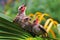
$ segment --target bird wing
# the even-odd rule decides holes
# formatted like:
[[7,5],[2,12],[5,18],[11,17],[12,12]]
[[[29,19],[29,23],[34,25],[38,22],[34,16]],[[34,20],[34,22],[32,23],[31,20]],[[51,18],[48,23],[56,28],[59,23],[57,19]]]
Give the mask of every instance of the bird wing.
[[45,29],[44,30],[43,26],[39,25],[40,30],[45,33],[47,33]]

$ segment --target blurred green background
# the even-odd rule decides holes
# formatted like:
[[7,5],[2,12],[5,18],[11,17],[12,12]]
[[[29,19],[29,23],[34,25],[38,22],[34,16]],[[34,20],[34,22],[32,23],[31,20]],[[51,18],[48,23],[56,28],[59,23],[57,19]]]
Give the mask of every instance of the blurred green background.
[[18,12],[18,7],[23,4],[23,3],[27,5],[26,15],[27,14],[28,15],[30,13],[35,13],[39,11],[40,12],[44,13],[48,13],[53,19],[58,21],[60,24],[60,0],[0,0],[0,13],[5,13],[7,15],[12,17],[13,19]]

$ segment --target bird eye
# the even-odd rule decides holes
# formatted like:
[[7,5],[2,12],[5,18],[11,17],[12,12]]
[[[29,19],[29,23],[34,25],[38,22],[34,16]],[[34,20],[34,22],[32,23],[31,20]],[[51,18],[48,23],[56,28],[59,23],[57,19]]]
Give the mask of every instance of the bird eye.
[[27,20],[28,20],[28,18],[24,19]]
[[21,8],[23,8],[22,6]]
[[20,7],[22,8],[19,8],[20,11],[23,7]]

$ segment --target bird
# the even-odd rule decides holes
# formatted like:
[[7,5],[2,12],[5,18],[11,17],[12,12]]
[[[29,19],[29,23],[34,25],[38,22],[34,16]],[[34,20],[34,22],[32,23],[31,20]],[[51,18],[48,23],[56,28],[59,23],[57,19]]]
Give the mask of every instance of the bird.
[[26,10],[26,6],[24,4],[18,7],[18,13],[14,20],[12,21],[18,23],[22,22],[22,19],[27,18],[24,16],[26,16],[25,12]]
[[41,24],[40,25],[37,17],[36,20],[33,21],[32,32],[36,35],[41,35],[44,36],[42,35],[46,36],[45,33],[48,33],[46,31]]
[[30,32],[31,32],[32,27],[31,29],[32,25],[32,23],[31,23],[29,18],[25,18],[23,23],[22,26],[23,28],[24,26],[24,29]]
[[26,12],[26,5],[24,4],[18,7],[18,13],[14,20],[12,21],[18,24],[23,28],[25,29],[26,26],[30,24],[29,23],[30,18],[26,15],[25,10]]

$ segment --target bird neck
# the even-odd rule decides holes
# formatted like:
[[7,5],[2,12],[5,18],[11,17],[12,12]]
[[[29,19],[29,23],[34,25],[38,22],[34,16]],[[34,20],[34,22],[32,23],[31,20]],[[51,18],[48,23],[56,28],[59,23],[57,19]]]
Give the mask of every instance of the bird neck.
[[21,14],[24,15],[25,15],[25,11],[23,12],[19,11],[19,15],[18,13],[19,17]]

